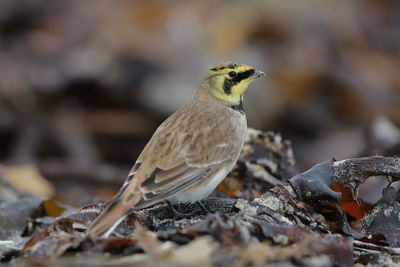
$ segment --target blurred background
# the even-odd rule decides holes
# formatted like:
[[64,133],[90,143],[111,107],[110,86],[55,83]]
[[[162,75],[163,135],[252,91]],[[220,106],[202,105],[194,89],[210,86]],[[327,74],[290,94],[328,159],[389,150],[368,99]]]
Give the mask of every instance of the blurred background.
[[284,139],[291,140],[299,171],[304,170],[316,163],[334,158],[340,159],[365,155],[400,155],[400,2],[395,0],[335,1],[326,0],[232,1],[122,1],[1,0],[0,5],[0,162],[4,165],[1,171],[22,187],[38,190],[43,196],[53,196],[69,204],[82,205],[95,197],[108,200],[121,185],[134,161],[158,125],[167,117],[191,98],[209,66],[231,60],[251,65],[267,73],[266,78],[255,81],[244,98],[249,127],[280,132]]

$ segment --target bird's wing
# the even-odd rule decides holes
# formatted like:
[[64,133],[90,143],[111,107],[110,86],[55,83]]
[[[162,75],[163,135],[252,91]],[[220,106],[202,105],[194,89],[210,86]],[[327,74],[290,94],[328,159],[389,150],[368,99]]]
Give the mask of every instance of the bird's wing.
[[[234,160],[238,150],[237,146],[225,132],[221,132],[222,136],[215,136],[219,129],[223,129],[224,125],[219,125],[214,127],[206,126],[194,133],[179,131],[169,133],[166,144],[174,144],[173,147],[164,146],[158,142],[158,145],[152,148],[150,141],[150,150],[145,149],[146,155],[152,158],[139,157],[137,164],[141,165],[134,175],[136,179],[143,180],[138,188],[143,196],[138,203],[133,206],[136,210],[153,204],[166,199],[202,181],[206,178],[214,175],[220,168],[225,166],[227,162],[231,163]],[[136,190],[128,188],[123,194],[128,199],[132,194],[136,194]],[[156,157],[156,164],[149,166],[152,172],[144,170],[146,162],[151,162]],[[146,174],[144,178],[141,177],[144,172]]]

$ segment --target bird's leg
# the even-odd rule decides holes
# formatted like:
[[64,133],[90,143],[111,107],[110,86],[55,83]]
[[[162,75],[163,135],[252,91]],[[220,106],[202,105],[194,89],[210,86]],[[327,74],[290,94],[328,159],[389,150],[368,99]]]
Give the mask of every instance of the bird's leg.
[[198,201],[196,202],[198,206],[199,206],[201,210],[205,212],[207,214],[214,213],[210,211],[209,211],[202,202],[203,201]]
[[174,215],[175,216],[179,218],[184,218],[192,215],[194,214],[191,214],[183,213],[175,209],[173,205],[172,205],[170,201],[166,200],[168,201],[166,201],[169,207]]

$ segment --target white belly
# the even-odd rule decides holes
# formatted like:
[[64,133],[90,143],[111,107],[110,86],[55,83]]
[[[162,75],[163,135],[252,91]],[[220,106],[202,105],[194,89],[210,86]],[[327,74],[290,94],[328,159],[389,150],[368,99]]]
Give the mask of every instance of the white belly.
[[207,183],[200,182],[189,188],[184,191],[179,192],[175,194],[168,198],[169,201],[173,203],[189,203],[187,202],[193,203],[197,201],[200,201],[208,197],[211,193],[226,176],[232,168],[223,168],[216,173],[212,178],[209,178]]

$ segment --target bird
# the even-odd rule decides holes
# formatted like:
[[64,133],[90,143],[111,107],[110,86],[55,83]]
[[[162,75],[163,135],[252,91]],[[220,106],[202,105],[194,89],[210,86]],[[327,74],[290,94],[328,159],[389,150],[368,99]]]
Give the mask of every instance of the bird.
[[234,62],[227,62],[210,67],[191,101],[167,118],[157,129],[137,159],[122,187],[108,205],[94,220],[87,228],[86,233],[93,237],[108,237],[121,222],[130,212],[140,210],[165,201],[170,204],[193,203],[203,200],[211,193],[233,168],[239,157],[244,144],[247,128],[246,115],[243,106],[243,95],[248,89],[250,83],[257,78],[266,74],[246,65]]

